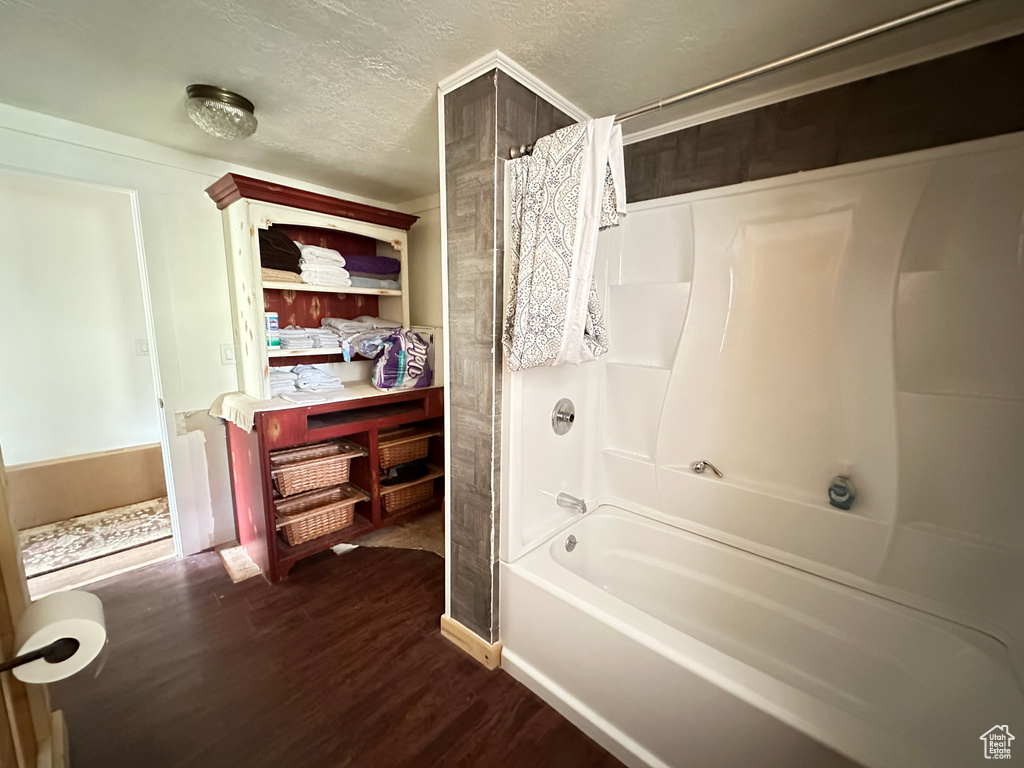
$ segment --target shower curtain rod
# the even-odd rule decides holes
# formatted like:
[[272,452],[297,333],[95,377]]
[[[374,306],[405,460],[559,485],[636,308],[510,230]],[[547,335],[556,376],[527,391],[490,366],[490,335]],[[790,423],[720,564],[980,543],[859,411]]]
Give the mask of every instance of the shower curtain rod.
[[[777,60],[657,101],[617,115],[615,122],[620,123],[688,100],[693,98],[767,73],[878,35],[946,12],[979,1],[975,0],[946,0],[946,1],[897,18]],[[514,159],[531,152],[534,145],[522,145],[510,149],[510,158]]]

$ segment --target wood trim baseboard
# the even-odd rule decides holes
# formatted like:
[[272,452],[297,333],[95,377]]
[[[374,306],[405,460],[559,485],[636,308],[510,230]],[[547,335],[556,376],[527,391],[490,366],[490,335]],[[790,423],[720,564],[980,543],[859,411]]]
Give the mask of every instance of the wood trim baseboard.
[[500,665],[502,645],[500,641],[491,644],[463,625],[446,614],[442,614],[440,618],[440,627],[441,635],[473,658],[489,670],[497,669]]
[[161,445],[156,443],[7,467],[8,501],[13,522],[17,531],[162,497],[167,495]]
[[68,734],[62,710],[54,710],[51,715],[51,733],[49,737],[41,741],[37,762],[38,768],[70,768],[69,757],[69,747]]

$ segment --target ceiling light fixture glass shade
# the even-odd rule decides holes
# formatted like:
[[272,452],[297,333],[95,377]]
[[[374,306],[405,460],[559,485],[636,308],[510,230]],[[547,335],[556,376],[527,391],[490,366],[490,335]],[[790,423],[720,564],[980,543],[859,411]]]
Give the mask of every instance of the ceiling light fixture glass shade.
[[253,134],[258,126],[254,113],[254,106],[250,101],[235,93],[216,86],[197,84],[187,86],[188,101],[187,106],[189,116],[193,122],[207,133],[228,140],[239,140],[247,138]]

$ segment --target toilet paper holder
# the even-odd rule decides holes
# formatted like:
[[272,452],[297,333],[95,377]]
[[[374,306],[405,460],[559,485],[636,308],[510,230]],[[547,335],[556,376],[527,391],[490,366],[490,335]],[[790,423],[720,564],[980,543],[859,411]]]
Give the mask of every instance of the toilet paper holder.
[[28,663],[41,659],[53,664],[60,663],[69,659],[80,649],[80,643],[77,639],[64,637],[54,641],[48,645],[24,654],[15,657],[7,661],[0,662],[0,673],[4,672]]
[[83,670],[101,655],[106,645],[107,637],[102,603],[98,597],[88,592],[72,591],[54,593],[30,603],[15,623],[14,657],[0,662],[0,672],[10,670],[15,677],[25,683],[43,684],[62,680]]

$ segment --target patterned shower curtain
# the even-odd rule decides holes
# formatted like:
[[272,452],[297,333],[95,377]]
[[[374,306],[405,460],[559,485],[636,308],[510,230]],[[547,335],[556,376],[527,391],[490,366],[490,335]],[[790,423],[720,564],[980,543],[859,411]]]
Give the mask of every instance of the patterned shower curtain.
[[594,279],[598,230],[618,225],[620,214],[625,214],[625,192],[621,129],[611,116],[567,127],[538,140],[531,155],[505,162],[506,254],[511,266],[506,315],[502,341],[510,370],[590,361],[608,351],[609,343]]

